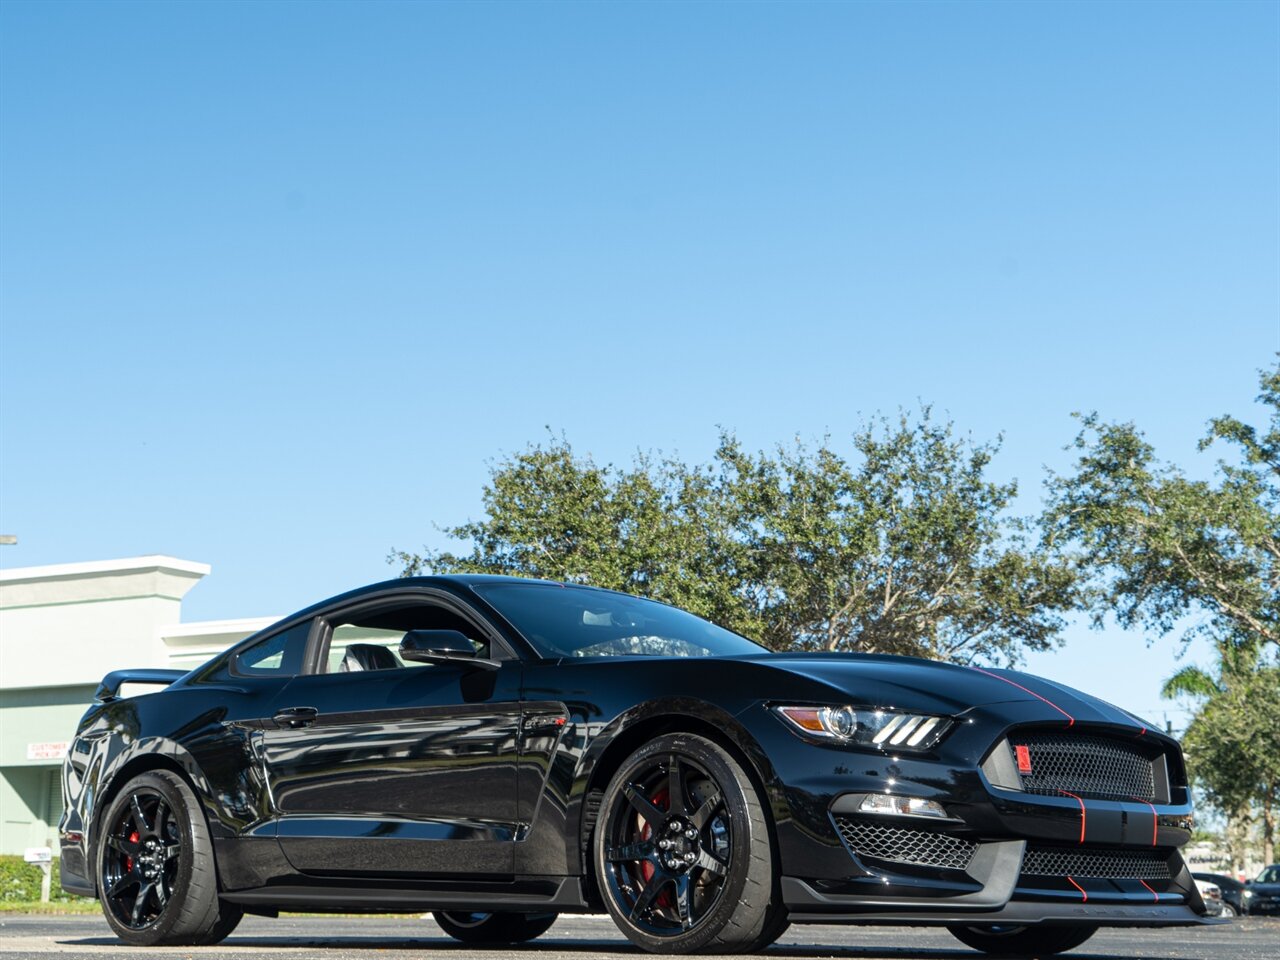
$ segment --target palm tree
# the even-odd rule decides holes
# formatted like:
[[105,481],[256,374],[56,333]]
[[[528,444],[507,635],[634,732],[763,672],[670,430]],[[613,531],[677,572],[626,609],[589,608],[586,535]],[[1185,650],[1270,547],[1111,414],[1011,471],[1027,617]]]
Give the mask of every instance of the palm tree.
[[[1263,637],[1225,638],[1217,644],[1218,665],[1214,675],[1195,665],[1185,667],[1166,680],[1161,693],[1167,698],[1186,697],[1196,702],[1196,712],[1183,738],[1191,775],[1209,803],[1227,816],[1229,822],[1262,823],[1263,861],[1269,864],[1274,859],[1277,812],[1280,808],[1280,667]],[[1240,861],[1239,851],[1232,850],[1233,856]]]

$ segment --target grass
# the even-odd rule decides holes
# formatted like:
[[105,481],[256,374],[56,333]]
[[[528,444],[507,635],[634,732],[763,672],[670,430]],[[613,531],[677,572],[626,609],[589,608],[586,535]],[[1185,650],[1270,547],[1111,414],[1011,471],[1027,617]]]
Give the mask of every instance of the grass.
[[77,900],[45,903],[38,901],[10,900],[0,901],[0,915],[21,913],[26,914],[59,915],[91,914],[98,913],[101,908],[95,899]]

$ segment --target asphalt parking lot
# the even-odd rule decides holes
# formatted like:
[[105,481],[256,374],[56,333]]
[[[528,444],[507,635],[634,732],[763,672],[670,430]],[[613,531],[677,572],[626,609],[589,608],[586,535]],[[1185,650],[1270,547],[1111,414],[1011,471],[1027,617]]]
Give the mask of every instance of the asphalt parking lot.
[[[289,917],[273,920],[248,917],[228,940],[219,946],[168,950],[128,948],[117,942],[100,916],[0,916],[0,959],[52,955],[79,957],[163,960],[193,957],[227,957],[236,960],[267,960],[302,955],[318,960],[387,957],[390,951],[422,951],[438,955],[494,960],[515,955],[546,960],[633,958],[643,955],[620,936],[606,917],[565,917],[533,945],[489,951],[465,947],[446,937],[429,918],[335,918]],[[1142,958],[1146,960],[1278,960],[1280,956],[1280,920],[1247,918],[1206,928],[1151,930],[1104,930],[1068,956],[1075,958]],[[961,960],[981,955],[962,946],[942,929],[838,926],[793,926],[765,955],[790,958],[853,958],[860,960]]]

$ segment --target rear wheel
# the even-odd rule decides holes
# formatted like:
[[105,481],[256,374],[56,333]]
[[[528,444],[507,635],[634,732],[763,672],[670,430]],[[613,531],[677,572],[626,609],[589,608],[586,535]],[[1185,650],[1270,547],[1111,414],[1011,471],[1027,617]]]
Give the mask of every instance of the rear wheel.
[[494,913],[437,911],[432,916],[445,932],[455,939],[465,943],[509,944],[530,941],[545,933],[554,923],[558,915],[554,913],[545,914]]
[[1072,949],[1086,942],[1099,928],[1095,925],[1074,925],[1070,926],[952,926],[947,928],[952,935],[967,945],[981,951],[998,956],[1017,955],[1052,955]]
[[129,781],[108,807],[101,821],[101,835],[97,843],[97,879],[104,916],[115,933],[125,942],[140,946],[213,944],[225,938],[242,918],[242,908],[220,901],[211,839],[205,819],[194,793],[182,778],[168,771],[150,771]]
[[670,734],[657,738],[635,752],[617,772],[605,793],[593,842],[595,872],[606,907],[622,932],[639,947],[657,953],[730,952],[763,948],[785,930],[785,916],[775,908],[773,862],[765,810],[747,773],[728,752],[710,740],[691,734]]

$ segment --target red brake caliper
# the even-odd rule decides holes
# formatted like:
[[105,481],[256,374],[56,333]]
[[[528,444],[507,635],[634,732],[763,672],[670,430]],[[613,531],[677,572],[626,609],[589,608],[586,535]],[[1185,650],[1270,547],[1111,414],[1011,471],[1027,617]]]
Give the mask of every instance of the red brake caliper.
[[[667,810],[669,802],[669,793],[665,785],[650,798],[653,804],[663,810]],[[671,896],[671,891],[663,889],[654,900],[654,905],[666,909],[672,909],[674,905]],[[647,860],[640,863],[640,874],[646,884],[650,882],[655,873],[655,869],[652,863]],[[639,834],[640,840],[646,840],[650,838],[652,831],[651,825],[647,821],[643,821]]]
[[[139,834],[135,829],[130,835],[127,842],[136,843],[140,840]],[[130,856],[126,856],[125,861],[125,867],[126,871],[132,870],[133,864],[132,858]]]

